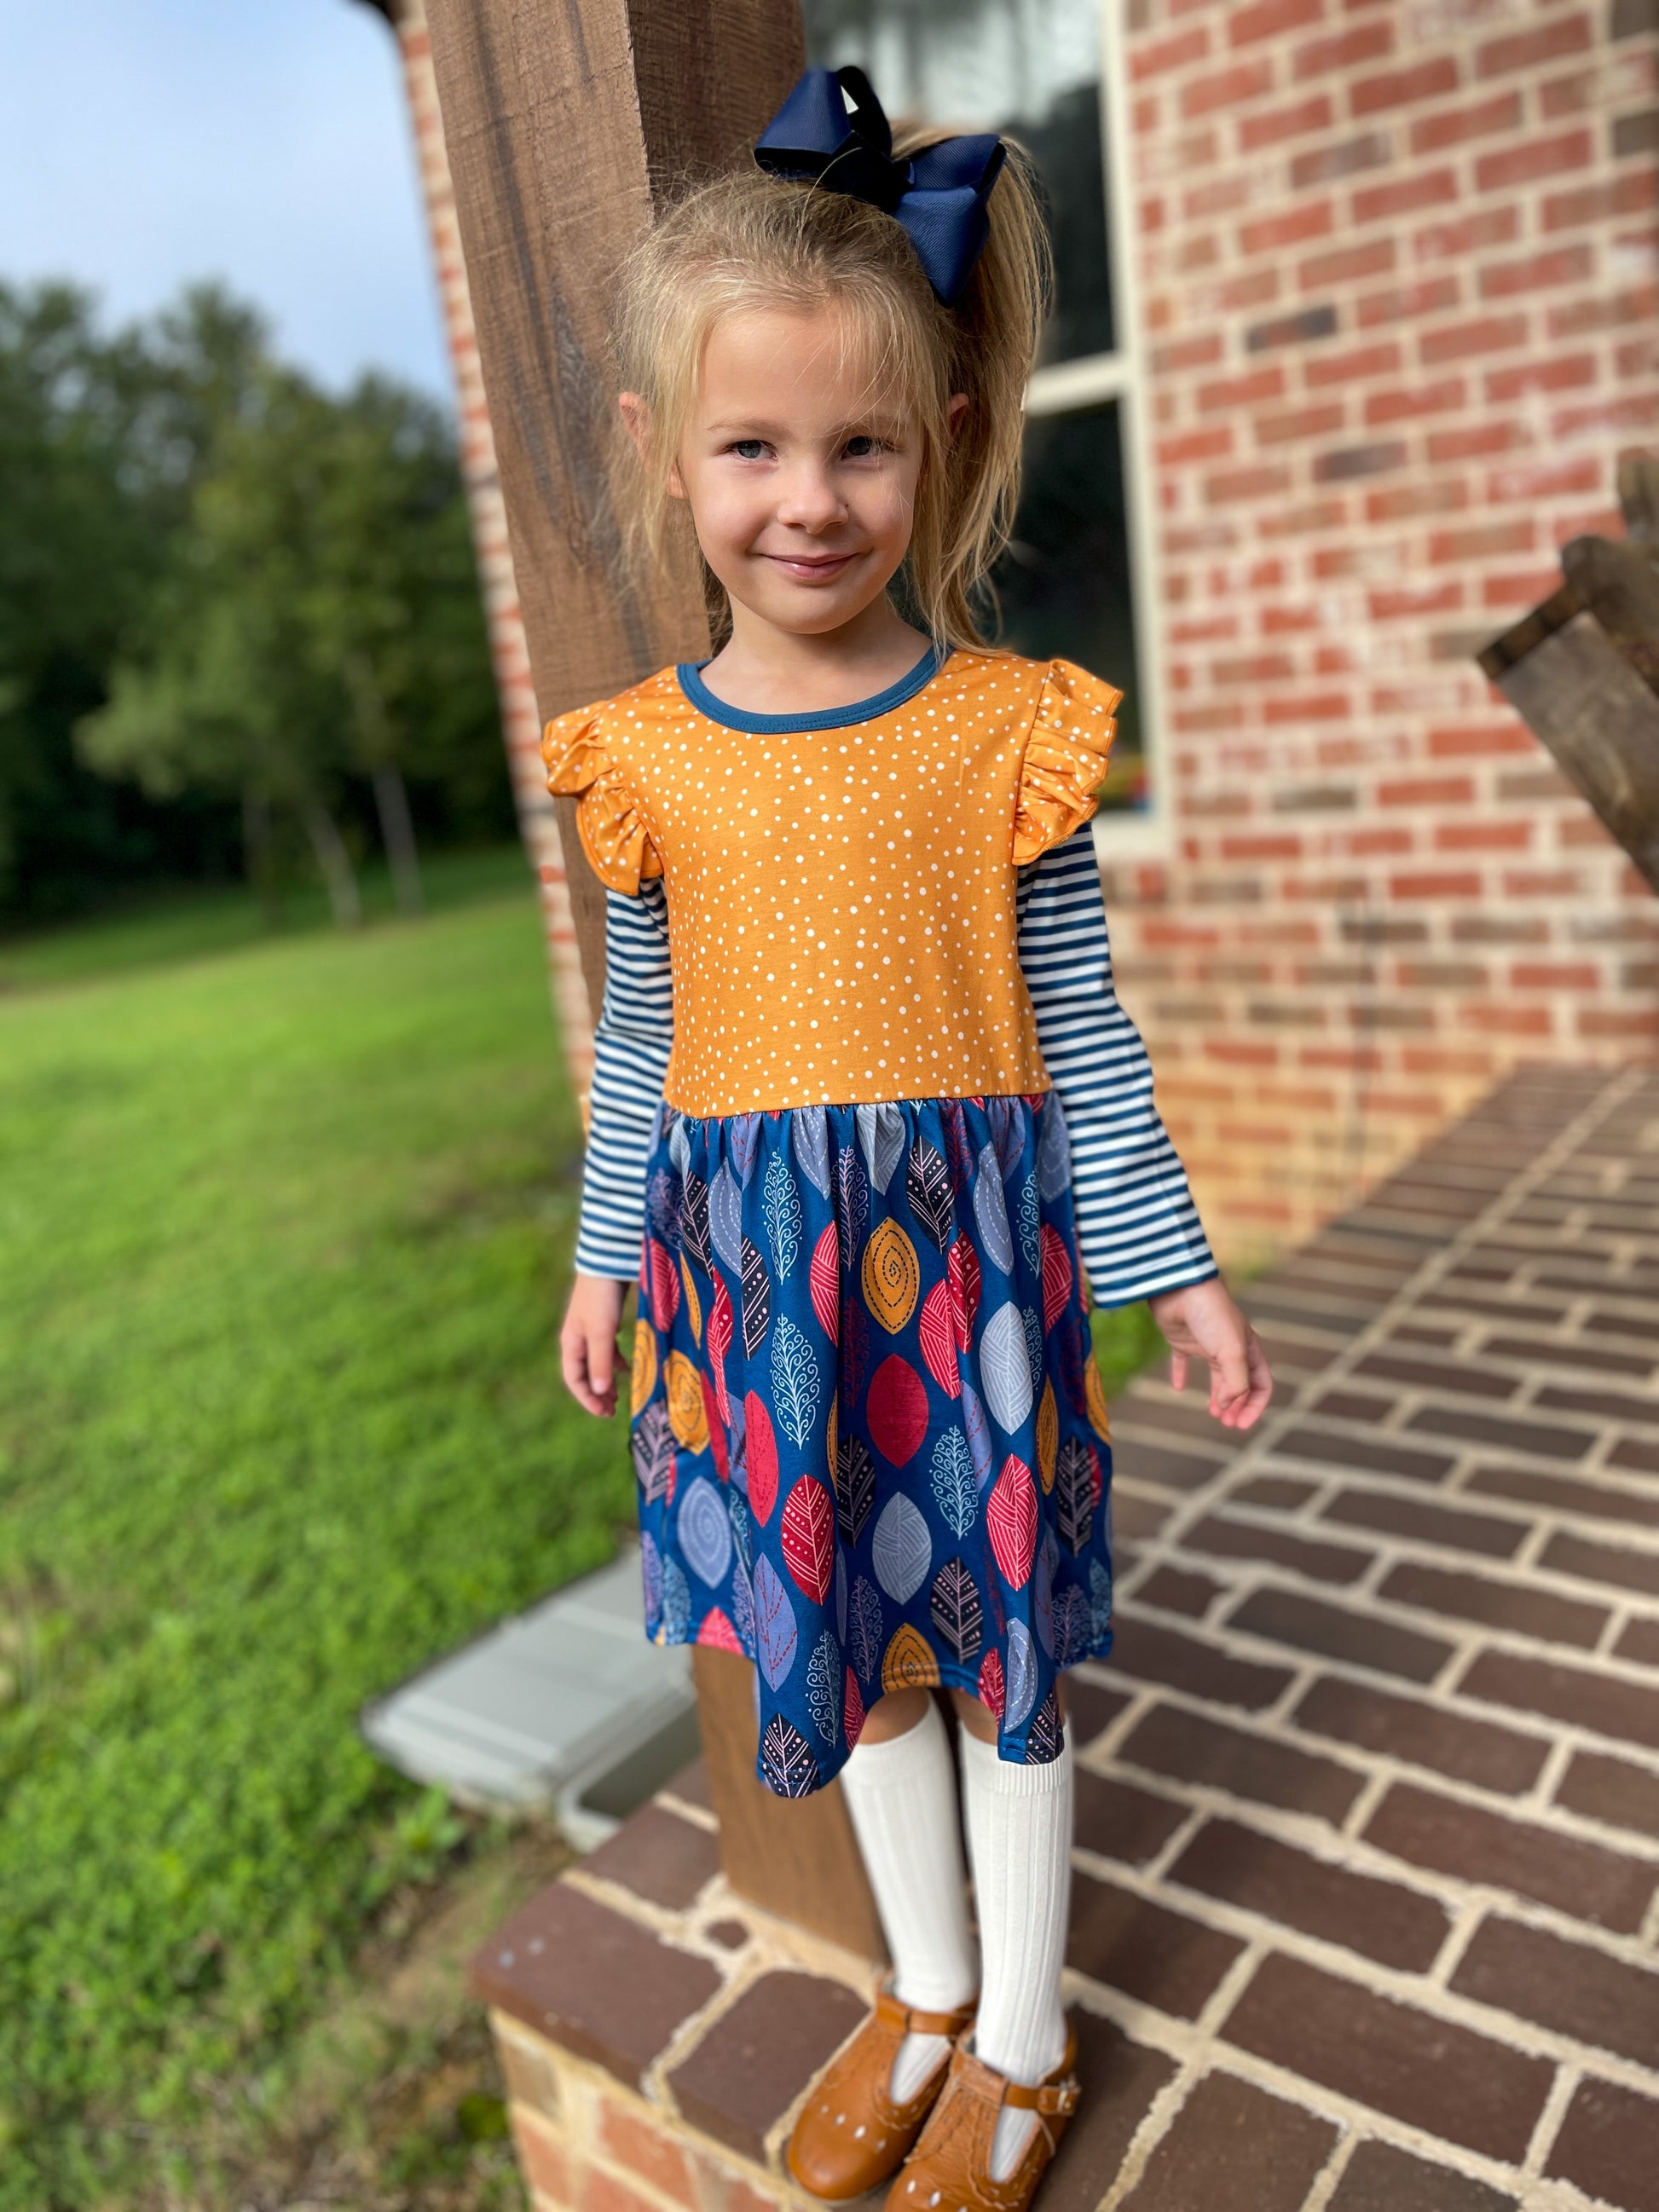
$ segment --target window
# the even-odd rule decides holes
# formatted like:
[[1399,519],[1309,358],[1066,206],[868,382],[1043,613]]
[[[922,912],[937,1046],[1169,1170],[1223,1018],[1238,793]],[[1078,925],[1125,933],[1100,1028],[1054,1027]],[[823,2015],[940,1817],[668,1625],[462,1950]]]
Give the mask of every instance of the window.
[[1005,643],[1024,653],[1072,658],[1124,690],[1119,737],[1097,836],[1103,853],[1121,855],[1160,843],[1149,520],[1135,315],[1123,218],[1127,194],[1126,118],[1114,1],[1075,0],[802,0],[809,58],[819,65],[864,67],[890,115],[1009,133],[1032,153],[1048,202],[1056,274],[1055,305],[1029,392],[1025,484],[1012,543],[997,574]]

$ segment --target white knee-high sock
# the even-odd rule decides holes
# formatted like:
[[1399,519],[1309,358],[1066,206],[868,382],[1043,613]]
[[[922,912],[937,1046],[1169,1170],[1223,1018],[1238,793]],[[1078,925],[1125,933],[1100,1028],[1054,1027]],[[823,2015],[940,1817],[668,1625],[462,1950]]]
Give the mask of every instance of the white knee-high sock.
[[[971,2000],[977,1981],[977,1964],[968,1919],[957,1794],[947,1735],[938,1709],[931,1702],[921,1723],[903,1735],[883,1742],[860,1741],[842,1771],[842,1785],[894,1964],[894,1990],[903,2002],[929,2011],[951,2011]],[[939,2035],[907,2035],[894,2060],[889,2092],[900,2104],[908,2101],[948,2056],[950,2042]]]
[[[1063,2057],[1067,2033],[1060,1989],[1069,1906],[1073,1797],[1073,1752],[1068,1729],[1059,1758],[1048,1765],[1025,1765],[1001,1760],[995,1743],[982,1742],[963,1729],[961,1741],[966,1824],[977,1903],[984,1974],[973,2048],[985,2063],[1017,2082],[1034,2087],[1053,2070]],[[1038,2122],[1034,2112],[1005,2106],[999,2120],[993,2156],[994,2179],[1006,2179],[1013,2172]]]

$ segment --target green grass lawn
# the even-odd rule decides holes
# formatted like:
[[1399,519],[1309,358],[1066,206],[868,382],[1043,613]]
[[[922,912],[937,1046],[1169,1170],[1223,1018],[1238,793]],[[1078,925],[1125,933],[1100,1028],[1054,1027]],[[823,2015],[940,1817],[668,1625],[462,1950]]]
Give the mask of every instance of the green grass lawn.
[[[301,2051],[397,1897],[453,1875],[457,1856],[508,1848],[499,1832],[460,1829],[440,1802],[379,1767],[354,1733],[360,1703],[489,1621],[609,1556],[632,1505],[622,1429],[587,1421],[558,1383],[555,1333],[574,1231],[580,1139],[551,1030],[536,905],[507,860],[456,872],[424,924],[256,939],[246,905],[225,901],[0,949],[0,2205],[8,2212],[80,2212],[134,2203],[226,2205],[221,2160],[278,2112]],[[1157,1341],[1139,1312],[1112,1319],[1108,1374],[1139,1364]]]

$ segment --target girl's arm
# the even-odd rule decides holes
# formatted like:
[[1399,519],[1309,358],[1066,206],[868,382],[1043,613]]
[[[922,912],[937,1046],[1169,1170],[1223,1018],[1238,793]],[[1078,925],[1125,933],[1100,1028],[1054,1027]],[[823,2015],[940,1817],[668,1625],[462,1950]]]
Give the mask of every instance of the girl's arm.
[[608,1414],[614,1409],[617,1334],[627,1286],[638,1274],[644,1234],[647,1170],[672,1042],[673,1012],[665,890],[660,878],[647,878],[637,896],[606,893],[606,988],[595,1035],[595,1057],[576,1256],[576,1279],[562,1333],[562,1364],[567,1384],[589,1412]]
[[1097,1304],[1124,1305],[1218,1274],[1182,1166],[1153,1103],[1152,1071],[1141,1037],[1115,995],[1104,907],[1091,830],[1086,824],[1018,872],[1018,957],[1036,1013],[1039,1045],[1063,1107],[1070,1138],[1078,1242]]
[[1140,1035],[1115,997],[1104,908],[1091,828],[1086,824],[1018,872],[1018,955],[1036,1013],[1040,1047],[1065,1113],[1070,1139],[1078,1246],[1097,1303],[1112,1307],[1146,1299],[1172,1347],[1171,1381],[1182,1388],[1190,1357],[1202,1359],[1211,1370],[1210,1410],[1228,1426],[1249,1427],[1267,1405],[1272,1382],[1258,1341],[1222,1285],[1182,1166],[1153,1103],[1152,1073]]

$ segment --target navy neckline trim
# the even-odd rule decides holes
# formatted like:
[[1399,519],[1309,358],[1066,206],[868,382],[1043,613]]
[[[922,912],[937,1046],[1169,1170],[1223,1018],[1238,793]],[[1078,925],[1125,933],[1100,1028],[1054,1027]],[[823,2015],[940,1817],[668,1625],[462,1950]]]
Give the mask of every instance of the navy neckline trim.
[[904,704],[923,689],[940,670],[948,656],[932,644],[908,673],[882,692],[860,701],[803,714],[759,714],[735,707],[716,697],[703,682],[701,671],[707,664],[678,664],[675,673],[685,698],[706,717],[726,727],[748,733],[773,734],[831,730],[877,719]]

